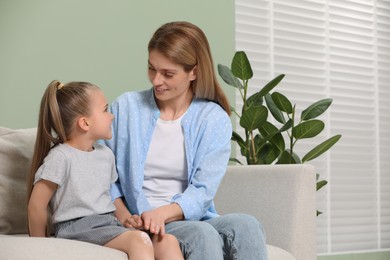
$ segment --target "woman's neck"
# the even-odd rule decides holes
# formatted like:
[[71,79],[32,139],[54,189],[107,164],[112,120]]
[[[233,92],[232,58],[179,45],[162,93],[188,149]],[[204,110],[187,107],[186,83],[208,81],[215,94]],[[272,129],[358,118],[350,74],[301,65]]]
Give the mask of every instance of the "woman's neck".
[[160,118],[164,120],[175,120],[181,117],[187,110],[191,103],[193,98],[193,94],[189,93],[187,94],[181,98],[176,100],[176,101],[169,100],[165,101],[157,101],[157,104],[159,108],[160,112]]

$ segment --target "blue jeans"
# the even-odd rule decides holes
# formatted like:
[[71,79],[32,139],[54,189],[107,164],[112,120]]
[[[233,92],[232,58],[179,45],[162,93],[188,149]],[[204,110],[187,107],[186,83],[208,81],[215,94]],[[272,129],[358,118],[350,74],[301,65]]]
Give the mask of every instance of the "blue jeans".
[[221,260],[225,259],[240,260],[268,260],[265,237],[263,228],[256,218],[250,215],[234,213],[225,215],[212,219],[204,221],[180,221],[172,222],[166,225],[166,232],[176,236],[180,244],[181,249],[186,260]]

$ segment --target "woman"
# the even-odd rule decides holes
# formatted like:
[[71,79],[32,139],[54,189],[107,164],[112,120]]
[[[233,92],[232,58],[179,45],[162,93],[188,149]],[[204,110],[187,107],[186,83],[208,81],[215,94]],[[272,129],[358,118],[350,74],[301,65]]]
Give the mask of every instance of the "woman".
[[200,260],[211,259],[267,259],[264,234],[261,226],[254,217],[243,214],[217,215],[214,205],[213,199],[226,170],[230,152],[232,128],[229,117],[230,109],[228,101],[216,79],[212,57],[206,35],[196,26],[187,22],[173,22],[162,25],[154,34],[149,43],[148,76],[153,86],[150,90],[123,94],[112,103],[111,110],[115,117],[113,125],[113,138],[105,142],[113,151],[116,157],[119,180],[112,189],[112,194],[117,211],[116,216],[125,226],[145,229],[154,234],[172,234],[176,236],[186,259]]

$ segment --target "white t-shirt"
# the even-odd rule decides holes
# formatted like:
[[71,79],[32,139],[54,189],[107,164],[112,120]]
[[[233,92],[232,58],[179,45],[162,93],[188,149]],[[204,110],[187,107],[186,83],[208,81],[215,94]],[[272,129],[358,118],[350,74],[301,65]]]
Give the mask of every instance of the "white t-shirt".
[[115,211],[115,207],[111,199],[110,190],[111,184],[115,182],[117,178],[114,155],[109,148],[98,144],[94,145],[94,150],[90,152],[81,151],[66,144],[59,144],[51,150],[44,160],[44,162],[36,172],[34,184],[40,180],[43,179],[56,183],[58,187],[50,201],[50,208],[52,212],[53,223],[64,221],[95,214],[102,214]]
[[169,121],[158,119],[156,124],[145,163],[143,191],[152,208],[156,208],[171,203],[171,198],[176,194],[183,193],[188,184],[187,177],[187,166],[184,145],[185,146],[183,132],[180,122],[182,117],[176,120]]

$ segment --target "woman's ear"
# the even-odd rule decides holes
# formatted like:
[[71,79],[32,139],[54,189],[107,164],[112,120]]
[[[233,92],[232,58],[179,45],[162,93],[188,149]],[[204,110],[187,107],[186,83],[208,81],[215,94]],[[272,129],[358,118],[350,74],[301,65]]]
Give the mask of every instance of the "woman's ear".
[[193,66],[195,67],[190,71],[190,81],[192,81],[196,79],[197,79],[197,65]]
[[89,124],[87,118],[83,117],[81,117],[77,120],[77,124],[81,129],[85,131],[89,130]]

